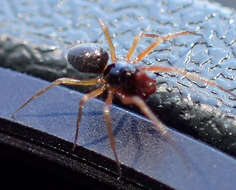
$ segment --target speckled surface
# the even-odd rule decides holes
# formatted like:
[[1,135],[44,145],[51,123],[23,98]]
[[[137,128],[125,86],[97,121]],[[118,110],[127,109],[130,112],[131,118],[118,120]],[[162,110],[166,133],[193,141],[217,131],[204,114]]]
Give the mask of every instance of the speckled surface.
[[[53,80],[62,76],[75,76],[81,78],[88,77],[83,74],[75,72],[66,62],[66,54],[70,47],[78,43],[95,42],[108,49],[106,41],[95,18],[100,17],[108,24],[118,56],[125,55],[135,35],[142,31],[161,35],[182,30],[188,30],[197,32],[202,36],[184,36],[162,44],[158,47],[144,60],[142,64],[178,67],[216,81],[221,85],[235,93],[236,93],[236,45],[235,21],[236,15],[234,11],[223,8],[219,5],[202,1],[190,1],[186,0],[176,1],[171,0],[161,1],[148,0],[142,3],[132,0],[124,2],[116,1],[32,1],[8,1],[4,0],[0,9],[0,58],[1,66],[10,68],[49,80]],[[236,100],[220,90],[187,79],[173,74],[160,73],[157,77],[159,94],[151,96],[149,106],[167,123],[172,120],[179,125],[172,127],[181,128],[183,124],[193,136],[196,129],[197,137],[226,151],[230,149],[230,154],[234,155],[235,129]],[[151,40],[147,39],[140,42],[135,55],[147,46]],[[223,140],[227,141],[226,146],[220,147]],[[203,119],[199,113],[205,113]],[[173,97],[170,102],[166,97]],[[220,137],[215,138],[216,132]],[[169,109],[166,105],[172,104]],[[195,110],[192,114],[189,110]],[[187,106],[182,109],[183,104]],[[221,118],[219,122],[215,119]],[[159,98],[162,95],[164,99]]]

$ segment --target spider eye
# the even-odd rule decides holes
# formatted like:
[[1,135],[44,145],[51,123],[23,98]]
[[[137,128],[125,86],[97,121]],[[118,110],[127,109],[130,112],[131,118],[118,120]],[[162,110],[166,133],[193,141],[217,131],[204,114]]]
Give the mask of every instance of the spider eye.
[[130,78],[132,74],[130,71],[124,70],[122,73],[122,77],[126,78]]
[[128,79],[133,77],[134,72],[132,68],[128,67],[124,67],[121,71],[121,77],[125,79]]

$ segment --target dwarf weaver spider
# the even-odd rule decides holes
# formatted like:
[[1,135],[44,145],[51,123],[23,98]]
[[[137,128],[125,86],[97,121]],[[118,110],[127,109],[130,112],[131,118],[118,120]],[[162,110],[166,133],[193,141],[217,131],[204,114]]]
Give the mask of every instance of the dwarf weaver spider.
[[[102,94],[105,91],[107,91],[107,97],[105,101],[105,105],[103,111],[104,116],[107,127],[107,131],[110,144],[120,173],[121,171],[121,166],[116,152],[115,141],[112,132],[112,126],[110,114],[110,107],[114,96],[117,96],[123,104],[133,104],[137,106],[144,115],[152,121],[154,128],[160,132],[169,141],[171,141],[165,128],[163,127],[161,122],[148,107],[144,101],[145,98],[156,91],[156,80],[147,75],[147,72],[171,72],[178,73],[189,78],[203,82],[209,85],[214,86],[231,95],[232,96],[236,97],[236,95],[213,81],[204,78],[181,69],[173,67],[151,66],[141,66],[137,64],[141,61],[157,46],[164,41],[167,41],[177,37],[190,34],[194,35],[197,33],[186,31],[179,32],[163,36],[159,36],[155,34],[141,33],[135,37],[131,46],[128,51],[127,56],[120,60],[116,56],[115,49],[109,33],[108,28],[102,20],[98,19],[100,25],[106,37],[109,47],[111,59],[111,63],[108,64],[109,55],[106,51],[94,44],[81,44],[70,49],[68,53],[68,62],[76,69],[81,72],[94,73],[99,74],[97,78],[86,80],[82,80],[70,78],[60,78],[51,83],[49,86],[41,90],[30,98],[15,111],[13,115],[24,107],[35,98],[38,97],[53,87],[60,84],[71,85],[83,85],[87,86],[92,85],[98,85],[100,87],[84,95],[80,101],[76,126],[76,130],[73,147],[75,149],[79,131],[79,127],[82,115],[82,111],[85,103],[91,99]],[[156,40],[140,53],[136,58],[132,59],[131,58],[136,48],[139,40],[144,37],[154,38]],[[174,141],[170,144],[174,145]]]

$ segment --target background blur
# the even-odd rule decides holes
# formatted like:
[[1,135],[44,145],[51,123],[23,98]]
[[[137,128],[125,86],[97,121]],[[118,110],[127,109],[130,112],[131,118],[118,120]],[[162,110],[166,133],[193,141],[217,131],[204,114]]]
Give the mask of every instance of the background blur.
[[230,8],[235,8],[236,10],[236,4],[234,0],[215,0],[215,2],[218,2],[225,6],[232,7]]

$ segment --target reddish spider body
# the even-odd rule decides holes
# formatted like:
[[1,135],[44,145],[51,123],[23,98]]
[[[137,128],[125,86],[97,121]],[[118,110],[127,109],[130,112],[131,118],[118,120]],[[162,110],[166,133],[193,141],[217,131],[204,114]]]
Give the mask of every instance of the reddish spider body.
[[145,98],[156,91],[156,80],[149,77],[145,71],[140,70],[139,66],[134,64],[130,64],[125,60],[118,60],[114,63],[107,65],[109,57],[106,51],[105,51],[100,47],[95,44],[80,44],[70,49],[67,58],[69,63],[80,72],[90,73],[94,73],[103,74],[102,78],[106,81],[106,83],[115,88],[121,89],[126,93],[130,95],[137,95],[143,98]]
[[[125,104],[135,104],[145,116],[151,120],[155,129],[159,131],[162,135],[174,148],[179,149],[171,139],[160,121],[152,112],[145,103],[143,99],[156,91],[156,80],[148,76],[147,72],[175,72],[192,79],[204,82],[209,85],[214,86],[224,91],[232,96],[236,97],[235,94],[219,85],[214,81],[206,79],[181,69],[172,67],[150,66],[141,66],[136,63],[141,61],[157,46],[164,41],[172,39],[182,35],[195,34],[195,33],[187,31],[178,32],[176,33],[163,36],[159,36],[155,34],[151,34],[141,33],[135,37],[126,57],[122,60],[118,60],[116,56],[114,47],[107,27],[101,19],[99,19],[99,23],[107,39],[110,51],[111,59],[111,64],[108,64],[108,54],[101,48],[93,44],[84,44],[71,48],[68,54],[68,61],[73,67],[82,72],[95,73],[100,74],[97,78],[86,80],[82,80],[70,78],[60,78],[51,83],[51,84],[34,95],[30,98],[13,113],[14,114],[20,110],[30,102],[53,87],[60,84],[73,85],[99,85],[99,87],[91,92],[83,96],[79,104],[79,108],[76,127],[73,150],[76,146],[79,130],[79,125],[81,120],[84,104],[89,100],[107,91],[107,97],[103,111],[105,120],[106,122],[108,135],[111,147],[119,169],[121,173],[121,166],[116,151],[114,138],[112,134],[112,127],[110,113],[110,106],[115,95]],[[134,52],[139,41],[143,37],[155,38],[155,41],[138,55],[135,59],[130,59]]]
[[125,92],[126,94],[131,95],[137,95],[143,98],[145,98],[156,91],[156,80],[152,78],[149,77],[146,72],[139,69],[140,68],[135,65],[129,64],[126,63],[128,62],[118,62],[107,66],[107,67],[104,72],[104,77],[106,81],[109,85],[113,87],[121,90]]

